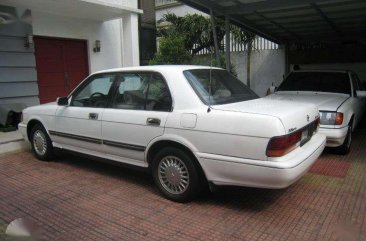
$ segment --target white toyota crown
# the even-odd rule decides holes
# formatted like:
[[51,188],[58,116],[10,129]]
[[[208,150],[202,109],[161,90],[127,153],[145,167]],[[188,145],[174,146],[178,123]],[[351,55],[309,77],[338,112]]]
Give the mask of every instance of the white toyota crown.
[[150,169],[156,184],[165,197],[175,201],[184,202],[192,199],[208,184],[246,186],[266,188],[285,188],[303,176],[323,151],[326,137],[318,132],[319,114],[317,107],[312,104],[295,104],[289,101],[261,99],[241,82],[222,69],[197,66],[149,66],[115,69],[98,72],[88,77],[67,97],[58,98],[57,102],[28,108],[23,111],[23,118],[19,128],[24,137],[30,140],[35,156],[43,161],[52,158],[53,148],[59,148]]
[[268,98],[279,100],[278,99],[302,102],[316,104],[320,112],[320,132],[326,135],[327,139],[326,146],[332,147],[336,147],[340,154],[347,154],[350,150],[352,138],[352,131],[356,128],[363,116],[366,105],[365,96],[366,98],[366,92],[363,85],[356,74],[350,71],[334,70],[303,70],[290,73],[278,88],[276,92]]

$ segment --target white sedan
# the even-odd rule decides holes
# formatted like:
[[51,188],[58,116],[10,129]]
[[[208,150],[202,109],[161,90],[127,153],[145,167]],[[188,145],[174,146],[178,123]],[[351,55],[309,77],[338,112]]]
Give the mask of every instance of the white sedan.
[[320,112],[320,132],[326,135],[327,139],[326,146],[332,147],[336,147],[340,154],[347,154],[350,150],[352,138],[352,131],[356,128],[363,116],[366,105],[365,96],[366,98],[366,92],[363,85],[356,74],[350,71],[334,70],[303,70],[290,73],[278,88],[276,92],[267,98],[295,101],[316,104]]
[[183,202],[193,199],[207,184],[247,186],[266,188],[285,188],[303,176],[323,151],[326,137],[318,132],[319,120],[319,112],[314,104],[295,104],[290,101],[276,101],[260,98],[241,82],[222,69],[198,66],[148,66],[107,70],[95,73],[82,82],[68,97],[59,98],[57,102],[28,108],[23,111],[23,118],[19,128],[24,137],[30,140],[35,156],[42,160],[49,160],[52,156],[54,148],[62,149],[142,167],[149,168],[156,184],[165,197],[175,201]]

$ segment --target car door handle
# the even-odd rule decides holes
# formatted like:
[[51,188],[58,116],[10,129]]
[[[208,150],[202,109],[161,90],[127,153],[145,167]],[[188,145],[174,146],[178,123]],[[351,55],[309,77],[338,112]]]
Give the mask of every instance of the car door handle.
[[89,119],[93,120],[97,120],[98,118],[98,113],[89,113]]
[[159,126],[161,122],[161,120],[157,118],[147,118],[147,122],[146,120],[147,125],[155,125]]

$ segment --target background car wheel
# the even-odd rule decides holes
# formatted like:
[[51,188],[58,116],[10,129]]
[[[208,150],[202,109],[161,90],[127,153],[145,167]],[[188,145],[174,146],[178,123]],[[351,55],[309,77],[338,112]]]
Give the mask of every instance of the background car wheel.
[[155,155],[152,164],[152,173],[154,181],[164,196],[172,201],[181,202],[187,202],[195,198],[201,190],[203,183],[199,171],[191,157],[181,150],[177,148],[170,147],[163,149]]
[[349,153],[350,151],[352,140],[352,124],[350,124],[348,128],[347,136],[346,137],[343,144],[339,147],[337,148],[337,152],[342,155],[345,155]]
[[52,143],[46,131],[42,125],[41,124],[37,124],[32,128],[30,138],[32,149],[34,154],[39,160],[46,161],[50,160],[53,156],[53,148]]

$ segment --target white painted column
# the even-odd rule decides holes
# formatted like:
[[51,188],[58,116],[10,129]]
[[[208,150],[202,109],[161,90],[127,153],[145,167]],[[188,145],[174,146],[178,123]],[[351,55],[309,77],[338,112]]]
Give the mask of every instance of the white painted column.
[[139,45],[138,22],[138,15],[135,13],[130,13],[132,14],[127,14],[122,17],[122,28],[121,32],[122,34],[121,38],[122,46],[122,63],[123,67],[138,66],[139,66],[140,62],[139,61]]

